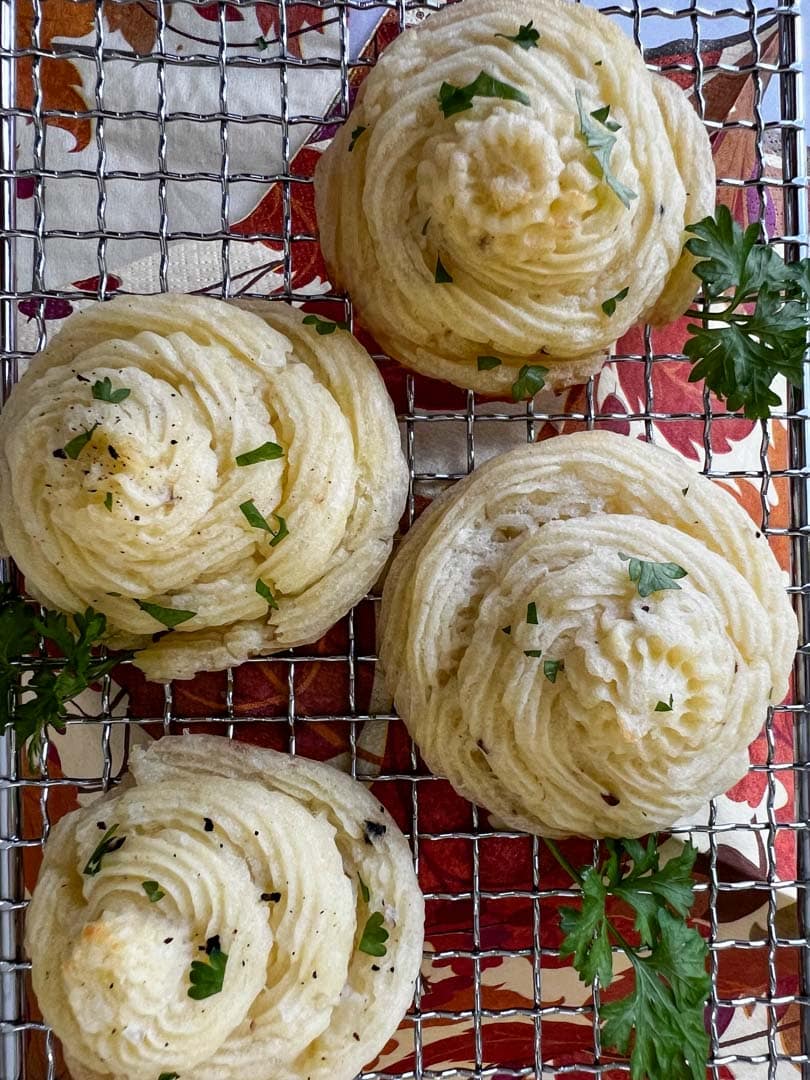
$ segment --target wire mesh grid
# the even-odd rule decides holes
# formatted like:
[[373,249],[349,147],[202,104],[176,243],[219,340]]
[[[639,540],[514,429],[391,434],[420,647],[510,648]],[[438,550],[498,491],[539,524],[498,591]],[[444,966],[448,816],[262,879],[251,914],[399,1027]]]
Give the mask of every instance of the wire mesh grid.
[[[276,182],[281,188],[281,230],[242,232],[238,240],[268,240],[280,248],[281,297],[304,300],[294,281],[296,245],[314,240],[314,234],[293,229],[294,186],[312,182],[295,174],[291,136],[296,127],[336,123],[348,115],[351,70],[374,61],[349,49],[350,22],[357,12],[394,13],[401,28],[410,16],[442,4],[340,0],[306,5],[337,30],[337,55],[302,55],[293,47],[295,0],[273,4],[278,32],[266,53],[233,55],[229,9],[243,5],[207,4],[218,45],[171,52],[165,42],[174,4],[122,5],[113,0],[77,0],[92,11],[92,32],[80,43],[59,43],[43,34],[44,2],[26,3],[25,38],[15,37],[16,4],[5,0],[0,8],[2,255],[0,263],[0,328],[3,350],[3,391],[6,396],[31,350],[17,346],[21,301],[37,328],[37,349],[47,340],[45,301],[77,296],[47,278],[48,254],[59,239],[79,239],[95,245],[99,277],[89,294],[100,300],[114,292],[109,245],[135,238],[157,246],[159,288],[170,288],[174,245],[188,239],[216,246],[221,260],[220,295],[262,296],[232,272],[232,191],[239,182]],[[700,421],[704,472],[719,479],[757,481],[764,532],[791,545],[793,591],[802,626],[792,702],[772,711],[767,720],[766,760],[752,766],[766,783],[767,810],[764,822],[720,824],[714,807],[702,832],[708,839],[709,938],[713,986],[708,1015],[713,1050],[708,1075],[744,1077],[810,1076],[810,990],[808,954],[810,847],[810,734],[805,713],[810,653],[806,638],[810,560],[806,481],[807,422],[803,394],[793,391],[778,419],[786,422],[789,438],[787,467],[775,469],[769,456],[772,427],[762,422],[759,467],[731,472],[715,469],[715,432],[730,416],[713,410],[707,394],[700,409],[667,414],[657,405],[653,366],[674,356],[655,352],[653,335],[645,331],[643,351],[618,357],[620,364],[643,366],[644,408],[622,414],[597,401],[591,380],[579,409],[548,414],[529,404],[521,411],[485,408],[471,391],[446,410],[421,407],[418,382],[408,375],[402,426],[411,479],[408,514],[413,521],[420,493],[451,482],[475,468],[477,442],[491,425],[532,442],[542,424],[580,421],[587,428],[621,419],[652,441],[661,425]],[[439,826],[424,809],[425,786],[443,783],[426,773],[413,746],[399,766],[375,777],[379,792],[388,783],[408,792],[410,837],[417,869],[428,846],[460,842],[469,850],[470,879],[451,892],[426,889],[427,902],[455,904],[469,922],[466,948],[433,948],[425,965],[454,960],[469,976],[470,992],[463,1006],[434,1008],[421,982],[406,1024],[414,1043],[411,1065],[396,1072],[372,1071],[367,1077],[439,1075],[426,1058],[426,1031],[435,1024],[470,1021],[473,1047],[451,1073],[466,1076],[610,1076],[627,1074],[599,1045],[599,991],[585,1005],[558,1004],[543,994],[546,965],[557,951],[543,944],[543,923],[559,900],[575,893],[545,886],[547,858],[538,839],[491,830],[473,806],[463,825]],[[276,659],[286,672],[286,709],[269,718],[247,714],[234,705],[238,673],[226,672],[223,711],[217,718],[185,715],[171,687],[165,689],[162,712],[136,718],[118,716],[108,677],[95,715],[67,717],[68,730],[97,728],[102,766],[95,778],[81,778],[25,775],[13,737],[6,740],[0,762],[0,989],[2,993],[0,1075],[34,1080],[59,1076],[53,1035],[31,1014],[21,936],[26,907],[21,855],[46,841],[58,790],[98,791],[110,787],[124,771],[130,734],[137,726],[196,730],[204,719],[230,738],[247,723],[283,725],[289,750],[295,754],[308,727],[339,718],[347,728],[346,763],[353,775],[365,775],[357,741],[364,724],[399,722],[392,713],[372,711],[357,692],[359,673],[372,669],[376,655],[354,612],[348,616],[344,642],[328,657],[303,650]],[[753,192],[764,224],[768,188],[784,200],[784,243],[788,257],[797,257],[806,239],[806,166],[801,114],[799,5],[741,0],[725,7],[689,2],[671,9],[634,2],[602,8],[620,20],[641,48],[649,20],[671,20],[688,27],[687,58],[668,67],[695,77],[696,104],[710,131],[722,125],[707,115],[703,81],[711,74],[749,72],[754,84],[751,118],[724,119],[723,127],[749,130],[755,140],[757,167],[752,179],[720,178],[719,184]],[[114,7],[147,9],[156,24],[154,51],[138,60],[154,73],[157,107],[124,112],[106,105],[107,88],[134,53],[111,45],[105,15]],[[94,64],[94,100],[86,110],[50,108],[44,100],[42,66],[51,57]],[[110,165],[104,130],[109,124],[137,118],[155,122],[159,139],[153,171],[117,169]],[[97,159],[94,168],[52,169],[46,152],[47,124],[80,119],[92,122]],[[217,183],[221,194],[219,227],[199,231],[172,227],[171,183]],[[489,1008],[483,975],[488,961],[518,957],[531,962],[531,1008]],[[170,161],[172,124],[180,120],[217,127],[220,169],[186,170]],[[53,181],[91,182],[95,196],[95,224],[81,228],[49,227],[46,186]],[[157,229],[121,230],[108,224],[116,179],[156,185]],[[278,113],[236,113],[229,108],[229,83],[238,66],[275,71],[280,91]],[[346,671],[345,711],[311,715],[300,704],[301,675],[315,662],[339,665]],[[761,880],[725,880],[718,866],[718,846],[726,832],[754,831],[762,841],[766,871]],[[721,997],[716,980],[722,953],[732,948],[768,957],[765,993]],[[271,174],[233,169],[231,146],[235,130],[253,124],[273,126],[282,166]],[[745,890],[767,896],[767,920],[760,937],[746,939],[719,933],[718,908],[725,893]],[[505,899],[525,902],[530,912],[526,948],[482,945],[482,908]],[[481,876],[486,845],[494,837],[519,844],[531,870],[525,888],[494,891]],[[764,1005],[767,1030],[754,1053],[739,1052],[719,1041],[723,1009]],[[166,78],[175,67],[192,67],[216,89],[216,103],[205,113],[170,108]],[[324,114],[293,109],[289,81],[304,69],[333,70],[340,85]],[[752,61],[746,68],[710,58],[702,47],[716,20],[733,17],[744,25]],[[570,1014],[590,1020],[593,1047],[585,1059],[549,1047],[549,1024]],[[532,1030],[522,1059],[491,1049],[487,1024],[505,1017],[522,1021]],[[420,433],[436,424],[459,435],[456,455],[431,470],[420,467]],[[777,867],[777,836],[790,831],[797,841],[796,879],[781,879]],[[788,994],[778,992],[778,972],[783,949],[800,953],[801,983]],[[776,815],[776,777],[789,770],[797,781],[794,813]],[[792,760],[778,759],[773,716],[789,716],[795,724]],[[778,923],[777,896],[781,889],[796,889],[798,925],[786,932]],[[22,180],[33,185],[33,224],[17,226],[14,190]],[[800,1038],[787,1053],[776,1037],[786,1007],[797,1009]],[[770,493],[774,483],[789,491],[790,521],[783,526],[772,525]],[[762,58],[759,28],[772,22],[779,29],[776,61]],[[16,137],[22,123],[34,129],[30,163],[15,158]],[[778,90],[778,116],[768,120],[763,109],[766,76]],[[764,158],[769,145],[782,157],[782,176],[766,175]],[[22,246],[31,248],[30,270],[21,271]],[[333,293],[348,319],[353,319],[349,300]],[[378,598],[370,597],[361,607],[373,611]]]

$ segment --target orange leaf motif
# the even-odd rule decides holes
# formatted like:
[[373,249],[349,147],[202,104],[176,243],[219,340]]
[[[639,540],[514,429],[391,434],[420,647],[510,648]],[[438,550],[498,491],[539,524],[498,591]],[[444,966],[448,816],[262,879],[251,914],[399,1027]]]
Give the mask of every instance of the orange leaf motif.
[[[154,49],[157,38],[157,4],[151,2],[108,5],[103,8],[108,29],[112,31],[119,30],[134,51],[142,55],[148,54]],[[171,3],[164,4],[166,20],[170,17]]]
[[[53,57],[43,57],[40,66],[40,80],[43,108],[70,111],[87,111],[88,105],[80,90],[81,80],[78,69],[70,60]],[[82,38],[92,31],[94,24],[94,8],[89,5],[72,3],[68,0],[51,0],[41,6],[40,46],[44,49],[51,49],[55,38]],[[73,135],[75,142],[72,152],[77,152],[85,148],[90,141],[92,130],[91,119],[66,116],[47,117],[47,123],[64,129]],[[30,111],[34,103],[33,61],[31,57],[23,57],[18,61],[17,78],[17,106]],[[31,0],[20,0],[17,9],[17,43],[21,50],[32,46],[33,10]]]

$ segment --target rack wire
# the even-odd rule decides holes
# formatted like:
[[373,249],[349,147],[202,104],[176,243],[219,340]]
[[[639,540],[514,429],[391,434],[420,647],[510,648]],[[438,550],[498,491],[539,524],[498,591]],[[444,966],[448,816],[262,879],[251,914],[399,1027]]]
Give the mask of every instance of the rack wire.
[[[171,10],[193,2],[128,4],[115,0],[75,0],[93,13],[91,34],[79,44],[42,41],[45,0],[32,0],[29,40],[15,37],[16,0],[0,0],[0,335],[4,399],[32,350],[19,346],[20,303],[28,300],[40,349],[46,340],[45,302],[77,295],[47,279],[48,254],[61,238],[95,243],[99,278],[88,294],[101,300],[112,293],[110,245],[135,237],[157,246],[160,289],[170,287],[173,250],[184,239],[203,241],[220,253],[222,297],[259,295],[234,280],[231,196],[235,183],[276,181],[282,189],[282,229],[238,235],[278,243],[285,298],[306,299],[294,283],[296,245],[315,237],[292,228],[293,185],[311,182],[295,175],[290,137],[298,125],[338,123],[349,111],[351,71],[371,61],[349,50],[349,25],[354,13],[389,10],[403,27],[407,16],[443,5],[400,0],[321,0],[308,6],[338,28],[339,56],[298,55],[290,22],[299,0],[276,0],[278,37],[266,54],[232,56],[229,8],[251,9],[255,3],[209,5],[217,46],[170,53],[165,45]],[[810,728],[807,712],[810,689],[810,539],[807,390],[791,392],[784,413],[789,439],[787,468],[774,469],[768,455],[773,430],[762,422],[759,468],[725,472],[715,466],[715,436],[730,415],[714,411],[706,394],[700,409],[666,414],[655,403],[654,365],[673,356],[654,352],[654,337],[646,331],[643,352],[619,358],[619,363],[643,365],[644,406],[629,415],[598,404],[591,381],[579,407],[553,414],[486,407],[470,391],[442,410],[421,406],[419,383],[407,375],[402,423],[411,479],[409,514],[412,521],[420,498],[470,472],[493,429],[532,442],[543,424],[578,421],[589,427],[621,419],[653,440],[657,425],[700,421],[704,472],[718,479],[754,479],[759,485],[762,529],[771,539],[791,544],[792,592],[802,627],[793,698],[767,717],[766,759],[751,768],[763,774],[767,787],[766,820],[748,824],[720,823],[714,806],[702,834],[708,842],[707,898],[713,989],[708,1012],[712,1046],[709,1074],[715,1079],[764,1077],[810,1076]],[[432,1025],[470,1022],[473,1038],[463,1060],[444,1064],[453,1074],[473,1077],[626,1076],[627,1068],[602,1051],[599,1040],[599,1000],[571,1006],[550,1001],[544,993],[547,964],[555,950],[544,944],[543,923],[552,907],[571,892],[547,886],[547,865],[537,838],[492,831],[473,806],[448,825],[426,810],[425,790],[441,781],[426,774],[412,745],[397,766],[375,777],[379,792],[389,784],[406,793],[406,822],[418,870],[433,845],[461,843],[469,855],[469,878],[454,889],[426,887],[427,904],[454,904],[469,923],[447,949],[433,945],[424,974],[441,962],[454,962],[469,976],[469,995],[447,1008],[433,1007],[423,979],[405,1024],[414,1047],[409,1066],[397,1072],[369,1071],[367,1079],[440,1076],[431,1066],[426,1035]],[[137,717],[118,715],[108,678],[97,714],[67,717],[68,730],[96,728],[102,766],[92,779],[26,776],[12,736],[1,742],[0,758],[0,1077],[47,1080],[60,1076],[54,1037],[32,1013],[22,935],[26,904],[21,865],[24,853],[46,841],[60,788],[87,793],[106,789],[122,775],[132,730],[176,732],[212,724],[228,738],[253,723],[282,732],[289,752],[306,751],[308,732],[335,718],[346,723],[345,766],[362,778],[366,767],[357,746],[365,725],[400,722],[388,712],[372,712],[358,686],[369,677],[377,656],[367,630],[379,598],[372,596],[347,618],[344,636],[329,656],[301,650],[273,661],[287,689],[286,702],[269,716],[240,712],[235,703],[238,672],[224,675],[222,711],[215,717],[196,716],[167,686],[161,705]],[[787,258],[798,258],[807,242],[807,167],[802,117],[800,15],[798,0],[708,2],[685,0],[669,8],[630,0],[602,9],[621,19],[641,47],[652,19],[687,28],[687,58],[675,68],[695,77],[697,107],[711,130],[720,125],[705,114],[704,79],[711,73],[740,70],[721,62],[710,68],[701,48],[718,19],[737,18],[747,34],[754,87],[753,115],[724,125],[750,130],[756,142],[757,173],[752,179],[720,178],[718,183],[754,191],[764,221],[767,188],[780,191],[784,204],[784,242]],[[105,106],[106,86],[121,73],[113,65],[135,59],[133,52],[110,45],[105,16],[115,7],[146,10],[156,21],[155,49],[139,60],[155,72],[156,105],[134,113]],[[49,58],[75,58],[95,65],[95,99],[85,111],[45,106],[41,64]],[[147,173],[116,169],[108,161],[105,126],[136,117],[152,120],[158,129],[156,167]],[[94,168],[52,169],[46,153],[46,124],[58,120],[91,120],[98,159]],[[195,230],[173,228],[168,184],[205,181],[220,185],[219,227]],[[278,73],[281,107],[277,113],[237,114],[229,108],[229,83],[237,66],[257,66]],[[171,124],[178,120],[217,126],[220,170],[183,170],[170,160]],[[158,228],[127,232],[109,226],[117,179],[157,183]],[[485,972],[493,958],[530,960],[533,1004],[526,1008],[489,1008]],[[95,224],[79,229],[49,227],[46,184],[55,180],[95,185]],[[234,133],[252,124],[271,125],[280,147],[281,167],[272,175],[234,170],[231,149]],[[745,940],[720,933],[718,910],[726,895],[745,890],[767,896],[767,923],[760,938]],[[716,980],[723,953],[734,949],[767,959],[766,993],[720,998]],[[717,857],[720,840],[737,830],[749,830],[762,841],[766,871],[762,880],[727,879]],[[524,947],[498,948],[482,936],[482,909],[502,899],[526,902],[528,933]],[[310,714],[300,690],[310,665],[327,662],[345,670],[345,705],[329,715]],[[749,1053],[720,1043],[720,1014],[734,1005],[764,1005],[767,1030]],[[291,108],[290,80],[303,69],[332,70],[340,83],[334,100],[322,115]],[[191,67],[212,83],[217,103],[206,113],[172,110],[166,90],[171,70]],[[499,892],[487,883],[487,845],[495,836],[514,844],[527,866],[525,886]],[[550,1025],[564,1017],[586,1017],[593,1044],[585,1056],[549,1048]],[[505,1017],[523,1021],[532,1031],[522,1058],[490,1046],[487,1025]],[[421,433],[438,425],[457,441],[447,461],[427,470],[420,462]],[[796,837],[796,879],[778,879],[776,838],[787,831]],[[786,950],[800,953],[800,983],[788,994],[778,992],[778,973]],[[795,776],[796,805],[788,815],[776,813],[776,778],[787,770]],[[33,185],[33,225],[17,225],[14,191],[20,180]],[[789,489],[790,515],[788,525],[772,525],[769,496],[774,483]],[[777,753],[774,715],[792,718],[795,745],[788,761]],[[798,923],[786,929],[778,923],[778,892],[796,889]],[[779,29],[776,61],[762,59],[758,32],[767,21]],[[789,1053],[778,1044],[780,1017],[791,1007],[799,1036]],[[16,160],[17,134],[24,123],[34,127],[31,163]],[[764,76],[776,83],[779,119],[764,119]],[[767,146],[781,154],[782,176],[766,176],[763,164]],[[20,253],[26,244],[33,254],[23,275]],[[353,317],[347,297],[331,295]],[[21,96],[21,78],[32,83]]]

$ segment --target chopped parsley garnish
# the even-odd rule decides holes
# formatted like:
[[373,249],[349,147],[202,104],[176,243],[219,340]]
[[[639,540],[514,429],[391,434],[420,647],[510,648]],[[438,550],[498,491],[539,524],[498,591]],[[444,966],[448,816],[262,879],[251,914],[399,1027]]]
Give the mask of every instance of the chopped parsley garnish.
[[545,386],[545,377],[548,373],[548,369],[539,365],[524,365],[520,370],[518,378],[512,385],[511,392],[514,401],[518,401],[531,399]]
[[370,897],[370,893],[368,887],[359,872],[357,874],[360,890],[360,894],[364,902],[368,904]]
[[[704,1080],[710,1044],[704,1023],[704,1008],[712,984],[706,968],[708,949],[700,933],[686,923],[694,898],[693,868],[698,851],[689,843],[661,869],[656,836],[652,835],[645,848],[638,840],[605,840],[607,854],[599,865],[574,869],[554,841],[545,841],[552,854],[580,887],[582,899],[579,908],[563,907],[560,911],[563,940],[559,955],[572,957],[575,970],[586,985],[598,978],[603,993],[613,982],[612,946],[617,945],[631,963],[632,984],[629,993],[601,1005],[602,1046],[630,1056],[631,1076],[648,1080]],[[638,944],[631,944],[607,914],[608,898],[620,899],[634,910]]]
[[528,24],[520,26],[517,35],[495,34],[496,38],[503,38],[518,45],[525,50],[538,47],[539,33],[533,26],[533,20],[530,20]]
[[132,391],[128,388],[123,387],[113,391],[111,380],[108,376],[103,379],[95,382],[92,387],[92,395],[94,399],[115,404],[119,403],[127,398]]
[[138,607],[166,627],[170,629],[193,618],[198,612],[187,610],[168,608],[142,600],[135,600]]
[[628,209],[632,200],[637,198],[637,194],[621,183],[612,173],[610,167],[610,156],[616,141],[615,133],[622,126],[609,119],[610,106],[604,106],[587,114],[583,106],[581,94],[578,89],[575,96],[579,115],[580,133],[597,164],[606,183]]
[[102,861],[105,856],[113,853],[121,848],[126,840],[126,836],[114,836],[120,826],[116,822],[107,830],[99,843],[94,850],[83,870],[83,875],[94,876],[100,872]]
[[389,932],[383,927],[384,918],[382,912],[373,912],[368,918],[358,945],[358,950],[371,956],[381,957],[386,955],[387,949],[385,943],[389,937]]
[[99,424],[95,423],[91,428],[81,432],[67,443],[64,447],[64,452],[71,460],[76,460],[90,440]]
[[532,601],[527,606],[526,623],[532,625],[538,625],[539,622],[536,602]]
[[349,330],[348,322],[342,321],[335,321],[323,319],[316,315],[310,314],[303,319],[303,324],[314,326],[318,335],[323,336],[327,336],[332,334],[338,329]]
[[508,625],[501,628],[502,633],[503,633],[508,636],[510,636],[512,631],[512,629],[511,625]]
[[269,608],[274,609],[278,609],[278,603],[274,595],[271,590],[260,577],[256,582],[255,588],[257,593],[267,602]]
[[368,130],[367,126],[358,126],[351,132],[351,139],[348,150],[351,153],[354,149],[357,142],[366,130]]
[[654,711],[659,713],[664,712],[673,712],[673,694],[670,694],[668,703],[660,700],[656,704]]
[[262,35],[259,35],[254,41],[255,47],[260,51],[265,51],[269,46],[272,43]]
[[[28,761],[32,773],[38,773],[48,725],[63,733],[65,727],[62,715],[65,704],[90,685],[103,677],[123,659],[131,657],[132,653],[122,653],[103,659],[94,657],[92,651],[106,633],[106,616],[90,608],[72,617],[72,630],[64,613],[45,611],[41,619],[36,610],[16,595],[9,584],[0,584],[0,733],[13,728],[20,746],[28,740]],[[25,685],[26,699],[18,703],[13,711],[7,707],[21,674],[19,660],[36,649],[40,635],[56,645],[64,658],[55,666],[38,668]]]
[[275,517],[277,524],[277,530],[273,529],[266,519],[256,507],[253,500],[248,500],[240,505],[240,509],[249,524],[254,527],[266,532],[271,535],[270,546],[274,547],[289,535],[285,519],[274,513],[270,516]]
[[113,498],[112,492],[107,492],[104,501],[104,505],[108,512],[112,512]]
[[151,904],[160,901],[165,895],[165,891],[162,890],[158,882],[153,880],[142,881],[142,887],[148,898]]
[[206,946],[207,962],[194,960],[191,964],[189,976],[190,984],[187,995],[194,1000],[201,1000],[222,992],[224,977],[228,957],[226,953],[222,952],[218,944],[209,949],[208,942]]
[[540,658],[542,655],[542,650],[524,650],[524,656],[531,658]]
[[170,1073],[166,1072],[159,1075],[158,1080],[179,1080],[179,1074],[175,1072]]
[[630,580],[637,584],[638,592],[640,596],[645,598],[657,591],[670,590],[680,590],[681,586],[676,583],[676,579],[680,579],[687,576],[687,571],[675,563],[655,563],[639,559],[619,551],[619,558],[623,561],[629,561],[628,570]]
[[477,367],[478,371],[486,371],[491,370],[499,366],[501,366],[502,362],[498,357],[490,356],[479,356],[477,359]]
[[268,441],[253,450],[237,455],[235,459],[237,467],[243,467],[255,464],[264,461],[275,460],[281,458],[284,453],[283,448],[277,443]]
[[556,680],[558,672],[564,669],[564,665],[563,661],[548,659],[544,661],[543,668],[543,673],[546,679],[553,684]]
[[807,305],[810,300],[810,258],[787,265],[774,248],[758,242],[759,225],[753,222],[744,232],[725,205],[720,205],[714,215],[686,228],[695,235],[686,243],[686,249],[700,260],[692,270],[701,279],[706,310],[690,309],[689,314],[700,321],[687,327],[691,335],[683,350],[694,366],[688,381],[703,381],[733,412],[742,408],[747,419],[767,419],[771,407],[780,405],[780,397],[769,388],[775,377],[782,374],[793,386],[801,386],[807,329]]
[[461,88],[446,82],[442,83],[438,96],[439,106],[446,118],[472,108],[474,97],[496,98],[515,101],[527,106],[531,104],[530,99],[520,90],[481,71],[474,81]]
[[453,279],[442,263],[441,257],[437,255],[436,269],[435,270],[434,279],[435,283],[452,283]]
[[612,297],[604,301],[601,305],[602,312],[609,317],[615,313],[617,304],[625,299],[629,292],[629,287],[625,287]]

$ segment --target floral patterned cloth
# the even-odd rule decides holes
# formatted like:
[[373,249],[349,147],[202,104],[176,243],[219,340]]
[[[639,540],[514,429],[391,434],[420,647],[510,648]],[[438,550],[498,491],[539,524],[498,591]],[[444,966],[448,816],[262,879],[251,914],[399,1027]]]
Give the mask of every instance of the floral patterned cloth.
[[[110,239],[101,252],[94,236],[47,239],[44,266],[27,244],[19,244],[19,286],[30,291],[66,290],[74,295],[19,302],[20,348],[34,350],[65,316],[101,290],[153,291],[161,287],[214,294],[309,294],[308,309],[341,318],[342,303],[318,298],[329,286],[317,242],[311,176],[341,109],[340,68],[301,68],[298,59],[349,57],[349,94],[354,95],[375,55],[400,29],[395,12],[382,8],[344,11],[296,2],[283,15],[277,4],[164,4],[165,27],[154,3],[94,4],[47,0],[37,34],[43,49],[101,42],[118,57],[105,60],[102,85],[94,61],[74,54],[18,62],[18,102],[24,109],[49,110],[44,130],[31,123],[18,125],[18,169],[88,169],[90,178],[17,180],[18,225],[69,231],[149,232],[215,232],[222,227],[222,134],[219,120],[200,125],[187,114],[283,112],[276,58],[286,36],[289,116],[325,117],[325,123],[291,123],[286,153],[276,123],[228,124],[228,278],[223,275],[222,242],[179,237],[168,242],[168,263],[158,238]],[[369,599],[314,646],[301,650],[292,675],[288,659],[250,663],[235,671],[175,684],[169,697],[129,666],[116,671],[111,715],[141,718],[141,724],[112,726],[108,760],[113,778],[124,770],[127,746],[171,730],[212,731],[356,768],[409,833],[417,798],[420,882],[428,894],[426,955],[419,999],[420,1021],[409,1017],[373,1067],[395,1075],[418,1069],[526,1069],[595,1065],[591,993],[555,954],[561,939],[556,898],[544,894],[571,884],[537,841],[514,834],[500,835],[443,781],[427,777],[374,676],[376,600]],[[795,1075],[799,1067],[783,1059],[768,1073],[768,1036],[781,1057],[800,1054],[798,988],[795,833],[785,826],[794,821],[794,772],[788,767],[793,761],[792,714],[775,709],[771,731],[751,746],[752,772],[715,805],[716,839],[697,828],[699,894],[692,920],[713,941],[715,1076],[728,1080]],[[486,417],[526,416],[524,405],[476,399],[476,462],[530,437],[543,439],[584,426],[590,409],[597,425],[667,445],[700,468],[754,475],[722,480],[758,522],[781,530],[789,524],[788,480],[777,476],[762,486],[762,456],[777,470],[788,465],[787,426],[782,420],[763,426],[729,415],[715,400],[707,422],[702,387],[689,384],[681,353],[686,319],[661,331],[628,333],[593,386],[537,399],[534,424]],[[751,64],[775,64],[780,40],[772,19],[741,35],[739,19],[705,24],[700,41],[703,114],[708,121],[759,121],[774,103],[767,70],[751,75]],[[467,394],[447,385],[415,376],[411,399],[404,369],[382,357],[381,367],[399,411],[409,417],[414,436],[415,508],[418,513],[446,482],[429,475],[462,473],[468,468]],[[759,149],[754,131],[744,125],[713,132],[717,176],[738,181],[782,175],[778,143],[769,133]],[[690,92],[694,91],[693,24],[644,17],[639,35],[650,59]],[[100,777],[104,764],[98,726],[89,725],[56,739],[50,750],[50,776]],[[762,219],[770,236],[779,232],[782,215],[776,187],[720,186],[719,197],[742,223]],[[51,822],[86,798],[71,785],[51,788],[46,810]],[[25,788],[25,836],[42,836],[44,807],[37,788]],[[224,27],[228,58],[247,61],[228,69],[227,100],[221,98],[217,47]],[[18,44],[31,45],[34,22],[30,0],[18,2]],[[44,1041],[32,1034],[28,1076],[45,1077]],[[566,854],[576,865],[592,859],[591,843],[571,841]],[[38,869],[39,849],[25,849],[26,884],[32,888]],[[138,58],[161,48],[179,60],[162,68]],[[166,167],[173,174],[195,171],[210,177],[191,181],[148,176]],[[170,112],[166,153],[160,149],[156,116]],[[766,925],[769,902],[774,904],[780,945],[774,945]],[[88,692],[78,705],[89,715],[99,715],[99,696]],[[478,938],[473,937],[473,887],[481,891]],[[603,999],[622,994],[630,974],[623,970]],[[775,536],[772,547],[787,570],[787,538]],[[87,111],[104,108],[104,159],[98,123]],[[107,175],[102,218],[96,170]],[[616,921],[630,933],[629,912],[617,910]],[[141,118],[113,119],[110,115],[136,108]],[[375,354],[380,351],[359,325],[359,337]],[[451,414],[430,424],[413,417]],[[476,969],[480,974],[479,1013],[474,990]],[[161,725],[168,700],[174,721]],[[255,179],[280,173],[295,181]],[[709,810],[688,825],[707,825]],[[677,27],[686,40],[667,41]],[[721,889],[708,888],[714,870]],[[57,1076],[67,1076],[57,1053]],[[608,1068],[609,1080],[627,1072]]]

